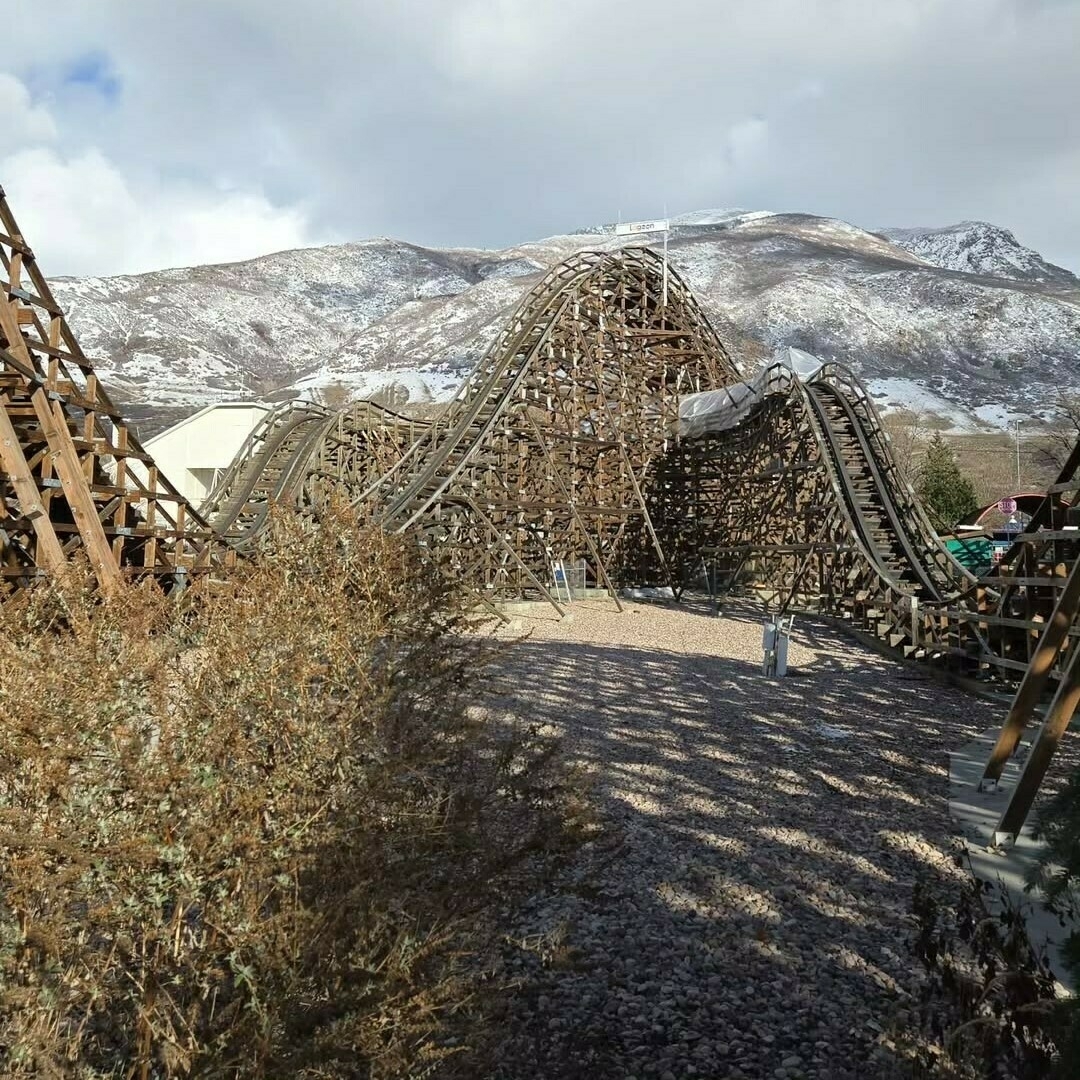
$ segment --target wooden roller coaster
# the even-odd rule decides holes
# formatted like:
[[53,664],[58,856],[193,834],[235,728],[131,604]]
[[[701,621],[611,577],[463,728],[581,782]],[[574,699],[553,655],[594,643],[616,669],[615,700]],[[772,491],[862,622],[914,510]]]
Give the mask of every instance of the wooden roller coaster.
[[[664,482],[683,488],[684,547],[714,564],[718,579],[729,587],[738,581],[756,588],[765,600],[836,616],[910,657],[933,657],[974,673],[990,671],[999,678],[1016,679],[1027,669],[1040,636],[1068,580],[1067,573],[1080,548],[1080,519],[1070,507],[1080,500],[1080,478],[1073,463],[1067,466],[1054,490],[1072,495],[1060,504],[1048,494],[1033,532],[1023,535],[988,576],[978,580],[943,545],[908,483],[899,474],[881,420],[861,383],[845,368],[830,363],[805,382],[783,367],[769,369],[761,399],[736,429],[682,441],[664,460]],[[1080,634],[1080,627],[1072,626],[1069,641]]]
[[0,187],[0,265],[4,278],[0,295],[0,394],[0,460],[4,498],[0,502],[0,552],[4,584],[10,588],[63,568],[77,551],[85,555],[100,587],[109,588],[124,576],[148,574],[170,578],[209,567],[214,547],[212,531],[160,472],[112,403],[82,351],[20,231]]
[[255,428],[200,509],[217,535],[238,553],[252,553],[267,522],[271,506],[282,505],[313,517],[334,493],[350,497],[390,470],[428,426],[422,421],[403,417],[372,402],[361,401],[337,412],[309,402],[290,402],[270,411]]
[[832,364],[805,380],[780,365],[758,379],[759,397],[736,425],[692,437],[684,433],[681,410],[689,396],[741,385],[742,376],[684,284],[649,249],[581,253],[555,268],[529,293],[442,414],[429,423],[409,419],[365,401],[339,411],[293,402],[267,413],[199,512],[187,505],[130,433],[79,347],[0,191],[0,354],[4,400],[0,415],[0,547],[6,589],[20,587],[85,553],[100,587],[129,576],[152,575],[170,584],[255,550],[274,504],[315,516],[332,492],[364,507],[385,529],[410,533],[494,610],[499,600],[532,595],[562,607],[553,585],[566,564],[583,564],[585,582],[612,595],[631,585],[669,585],[676,595],[705,572],[710,582],[753,589],[772,604],[816,611],[841,620],[910,657],[949,663],[974,674],[1022,684],[987,777],[992,780],[1050,685],[1059,687],[1043,729],[1053,744],[1075,708],[1080,682],[1080,448],[1075,452],[1039,512],[993,574],[977,580],[946,550],[899,471],[873,403],[851,372]]

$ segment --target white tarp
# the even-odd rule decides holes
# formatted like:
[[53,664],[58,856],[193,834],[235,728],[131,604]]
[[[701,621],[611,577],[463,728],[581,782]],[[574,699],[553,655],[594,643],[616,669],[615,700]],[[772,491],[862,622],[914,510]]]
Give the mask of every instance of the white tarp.
[[684,437],[698,437],[709,433],[727,430],[738,425],[767,392],[769,384],[776,380],[776,367],[784,367],[802,381],[810,381],[822,367],[822,362],[811,354],[795,348],[787,348],[778,351],[772,362],[760,371],[752,380],[736,383],[724,388],[685,396],[680,403],[679,433]]

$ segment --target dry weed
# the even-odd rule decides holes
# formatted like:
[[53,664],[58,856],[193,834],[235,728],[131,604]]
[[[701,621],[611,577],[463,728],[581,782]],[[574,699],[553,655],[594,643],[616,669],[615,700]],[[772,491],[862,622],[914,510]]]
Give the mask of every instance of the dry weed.
[[278,520],[271,550],[224,583],[199,582],[181,600],[135,585],[108,599],[93,598],[70,580],[32,591],[0,609],[0,1064],[6,1076],[101,1077],[243,1076],[376,1077],[421,1075],[463,1043],[447,1034],[478,1023],[471,979],[492,907],[567,839],[563,783],[552,745],[530,731],[480,722],[468,710],[491,643],[474,633],[466,598],[421,562],[411,546],[336,510],[313,532],[291,519]]

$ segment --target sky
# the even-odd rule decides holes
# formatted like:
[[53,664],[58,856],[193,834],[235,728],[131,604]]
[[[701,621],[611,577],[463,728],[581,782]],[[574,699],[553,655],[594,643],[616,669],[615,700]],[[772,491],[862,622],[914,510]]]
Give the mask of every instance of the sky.
[[601,223],[722,207],[818,213],[870,228],[944,225],[967,219],[992,220],[1058,264],[1080,271],[1080,0],[664,0],[183,0],[51,0],[23,12],[20,35],[0,53],[0,182],[45,274],[101,275],[242,259],[286,248],[390,236],[424,245],[500,247]]

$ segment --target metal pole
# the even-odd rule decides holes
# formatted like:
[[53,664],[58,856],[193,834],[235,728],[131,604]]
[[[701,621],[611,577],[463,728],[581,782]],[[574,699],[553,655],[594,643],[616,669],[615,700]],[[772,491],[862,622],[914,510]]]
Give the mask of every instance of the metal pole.
[[1014,420],[1015,430],[1016,454],[1016,487],[1018,494],[1021,489],[1021,473],[1020,442],[1019,429],[1020,419]]
[[663,250],[662,289],[662,308],[666,312],[668,289],[668,231],[666,228],[664,232]]

